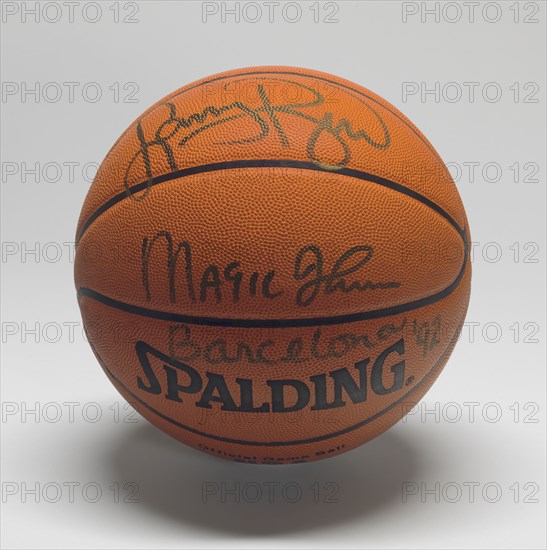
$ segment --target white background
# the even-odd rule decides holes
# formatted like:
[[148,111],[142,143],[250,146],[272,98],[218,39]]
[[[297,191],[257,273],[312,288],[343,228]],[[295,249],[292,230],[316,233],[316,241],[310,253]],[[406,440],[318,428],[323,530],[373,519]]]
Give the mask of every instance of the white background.
[[[279,1],[270,23],[267,5],[256,23],[256,5],[167,1],[123,2],[75,2],[73,14],[62,2],[2,2],[2,105],[1,148],[2,164],[2,547],[16,548],[545,548],[545,77],[545,2],[477,2],[471,19],[469,3],[447,2],[419,2],[300,2],[301,13]],[[83,337],[73,283],[72,247],[77,217],[95,168],[120,133],[148,106],[171,91],[204,76],[234,68],[269,64],[301,66],[333,73],[370,88],[392,102],[419,126],[451,167],[467,210],[474,244],[472,301],[463,335],[445,371],[416,411],[381,437],[350,453],[323,462],[275,468],[228,463],[193,451],[162,434],[129,410],[101,371]],[[418,491],[404,500],[404,487]],[[29,12],[38,4],[41,20]],[[222,14],[223,5],[240,15]],[[219,492],[204,497],[203,490],[213,488]],[[38,86],[39,96],[23,91]],[[472,178],[469,163],[478,163]],[[253,503],[258,486],[263,494]],[[93,102],[97,88],[103,95]]]

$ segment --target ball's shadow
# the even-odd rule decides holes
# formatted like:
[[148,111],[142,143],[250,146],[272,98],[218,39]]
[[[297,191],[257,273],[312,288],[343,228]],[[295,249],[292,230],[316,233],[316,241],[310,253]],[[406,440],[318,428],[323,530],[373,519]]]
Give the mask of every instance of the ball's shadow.
[[137,497],[141,506],[146,506],[153,513],[176,522],[239,535],[264,535],[311,530],[368,518],[384,508],[401,502],[401,485],[403,481],[419,479],[423,465],[417,454],[420,445],[416,441],[411,446],[407,430],[392,430],[362,447],[334,458],[307,464],[275,466],[240,464],[212,457],[187,447],[163,434],[148,424],[141,424],[127,429],[114,448],[110,449],[106,466],[113,469],[115,478],[121,482],[137,482],[139,489]]

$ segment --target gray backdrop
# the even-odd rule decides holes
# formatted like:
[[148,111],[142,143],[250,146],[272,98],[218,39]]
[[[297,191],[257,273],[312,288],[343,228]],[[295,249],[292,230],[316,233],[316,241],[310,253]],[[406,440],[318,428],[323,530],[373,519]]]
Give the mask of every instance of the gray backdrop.
[[[2,546],[11,548],[544,548],[545,488],[545,6],[544,2],[402,2],[398,1],[276,2],[190,2],[174,1],[108,2],[2,2],[1,64],[2,248]],[[73,243],[77,216],[98,163],[126,126],[153,102],[188,82],[227,69],[266,64],[301,66],[331,72],[368,87],[393,103],[418,125],[450,165],[468,213],[473,243],[473,285],[471,306],[461,340],[443,374],[417,409],[404,421],[370,444],[329,461],[279,468],[240,465],[215,459],[174,442],[132,413],[103,374],[83,336],[73,283]]]

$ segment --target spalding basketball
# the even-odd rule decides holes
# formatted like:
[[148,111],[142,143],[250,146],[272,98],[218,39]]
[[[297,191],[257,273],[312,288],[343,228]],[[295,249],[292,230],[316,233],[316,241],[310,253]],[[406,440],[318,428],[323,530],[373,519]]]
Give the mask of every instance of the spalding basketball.
[[278,464],[310,461],[339,454],[371,440],[397,422],[423,397],[447,362],[464,321],[470,293],[469,233],[464,209],[451,176],[434,148],[413,123],[380,96],[347,80],[311,70],[286,67],[257,67],[222,73],[185,86],[151,107],[123,133],[104,159],[84,203],[78,225],[75,276],[80,308],[92,350],[114,386],[147,420],[174,438],[212,455],[243,462]]

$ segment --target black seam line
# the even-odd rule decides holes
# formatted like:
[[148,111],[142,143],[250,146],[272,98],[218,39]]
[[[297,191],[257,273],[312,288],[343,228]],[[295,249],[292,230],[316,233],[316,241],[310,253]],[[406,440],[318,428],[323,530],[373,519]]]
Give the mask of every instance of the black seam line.
[[198,174],[225,170],[255,168],[275,168],[279,167],[315,171],[331,174],[338,174],[381,185],[417,200],[435,211],[443,217],[462,235],[463,231],[456,222],[445,210],[428,198],[405,186],[377,175],[349,168],[343,168],[336,170],[329,170],[311,162],[282,159],[249,159],[245,160],[236,160],[191,167],[164,174],[134,185],[114,196],[94,212],[85,222],[77,238],[78,243],[87,230],[96,219],[116,204],[144,190],[166,182]]
[[457,334],[461,327],[459,325],[439,359],[420,381],[409,391],[389,406],[368,418],[354,425],[339,431],[307,439],[283,441],[252,441],[233,439],[203,432],[189,426],[185,425],[166,415],[158,411],[137,396],[126,386],[107,368],[105,363],[101,361],[102,366],[109,376],[119,384],[129,394],[144,407],[164,420],[182,429],[203,437],[223,442],[228,443],[252,446],[271,447],[288,446],[313,443],[326,440],[346,434],[362,427],[375,421],[401,403],[419,388],[442,363],[446,359],[452,343],[453,338]]
[[[156,310],[130,304],[115,299],[85,287],[78,289],[78,299],[88,297],[110,307],[136,315],[172,322],[208,326],[251,328],[290,328],[335,325],[362,321],[395,315],[430,305],[447,297],[456,289],[465,272],[468,259],[468,242],[465,228],[461,229],[455,221],[440,207],[425,197],[401,185],[371,174],[367,174],[351,169],[344,169],[337,172],[346,175],[374,181],[412,197],[428,206],[438,213],[455,228],[464,244],[464,254],[463,263],[460,271],[452,283],[440,292],[414,301],[385,308],[364,312],[360,312],[336,316],[307,318],[271,319],[245,319],[212,317],[189,315]],[[284,166],[300,166],[305,165],[305,169],[322,170],[312,163],[306,163],[298,161],[254,161],[242,161],[249,167],[265,166],[257,163],[271,162],[273,166],[279,166],[281,162],[285,162]],[[180,176],[175,176],[177,172],[157,177],[154,185]],[[219,168],[216,164],[186,169],[178,172],[186,172],[211,167],[222,170],[227,168]],[[133,186],[143,188],[151,183],[147,182]],[[234,162],[218,163],[224,166]],[[352,174],[357,172],[358,176]]]

